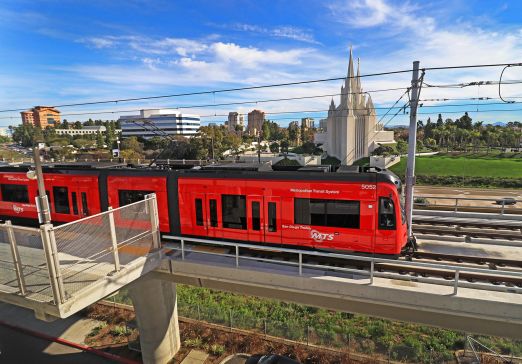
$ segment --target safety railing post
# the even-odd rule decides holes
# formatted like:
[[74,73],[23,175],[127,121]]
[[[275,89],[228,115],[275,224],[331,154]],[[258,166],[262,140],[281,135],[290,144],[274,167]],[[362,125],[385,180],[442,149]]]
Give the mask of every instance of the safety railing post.
[[374,260],[371,261],[370,274],[370,285],[372,285],[374,280],[374,268],[375,264]]
[[10,220],[7,220],[4,225],[7,230],[8,239],[10,244],[12,256],[18,284],[19,289],[22,296],[26,296],[26,287],[24,275],[20,257],[13,228]]
[[501,213],[502,216],[504,214],[505,208],[505,200],[503,198],[502,202]]
[[458,212],[458,206],[459,198],[455,198],[454,212]]
[[240,267],[239,266],[239,247],[237,244],[235,247],[235,260],[236,268]]
[[185,260],[185,246],[183,238],[181,241],[181,252],[182,260]]
[[453,294],[456,295],[457,295],[460,271],[461,270],[457,269],[455,270],[454,285],[454,289]]
[[299,253],[299,276],[302,276],[302,253]]
[[147,201],[151,224],[151,231],[153,242],[153,247],[159,250],[160,246],[160,240],[159,221],[157,207],[157,199],[155,193],[147,196],[149,198]]
[[118,245],[116,232],[114,218],[114,213],[112,207],[108,206],[109,215],[108,213],[110,231],[112,244],[112,251],[114,259],[115,271],[118,272],[121,270],[118,251]]
[[45,224],[41,226],[41,232],[42,244],[46,260],[50,283],[53,294],[53,298],[56,305],[60,304],[65,302],[63,284],[57,254],[53,228],[52,224]]

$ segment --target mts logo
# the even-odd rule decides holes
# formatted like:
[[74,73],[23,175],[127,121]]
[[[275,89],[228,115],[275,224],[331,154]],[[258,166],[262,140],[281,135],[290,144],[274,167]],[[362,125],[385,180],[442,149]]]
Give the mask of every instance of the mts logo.
[[18,214],[23,212],[24,210],[23,208],[16,205],[13,205],[13,208],[14,212]]
[[311,238],[316,242],[331,241],[334,239],[334,234],[332,234],[322,233],[315,230],[311,230],[310,233]]

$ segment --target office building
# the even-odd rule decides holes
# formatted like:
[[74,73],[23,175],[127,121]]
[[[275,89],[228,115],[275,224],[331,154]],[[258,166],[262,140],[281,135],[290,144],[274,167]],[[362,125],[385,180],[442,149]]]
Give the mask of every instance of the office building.
[[197,115],[185,114],[173,109],[148,109],[141,110],[139,115],[120,116],[119,120],[122,128],[122,137],[131,137],[129,136],[143,137],[147,139],[156,136],[162,137],[166,134],[173,136],[184,136],[188,137],[196,134],[200,126],[200,117]]
[[22,124],[30,124],[41,128],[45,128],[48,126],[54,127],[60,123],[60,111],[52,107],[48,106],[35,106],[35,107],[26,111],[21,111]]
[[229,112],[228,119],[225,123],[225,124],[231,132],[232,131],[236,131],[238,126],[240,126],[242,131],[244,127],[244,116],[241,114],[237,112]]
[[255,109],[249,113],[248,114],[248,119],[247,132],[251,135],[256,135],[261,132],[262,132],[262,126],[264,122],[265,118],[265,114],[263,111]]

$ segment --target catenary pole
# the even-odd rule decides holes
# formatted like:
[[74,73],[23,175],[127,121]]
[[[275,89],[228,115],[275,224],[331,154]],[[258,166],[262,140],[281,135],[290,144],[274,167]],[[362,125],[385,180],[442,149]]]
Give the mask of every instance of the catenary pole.
[[413,202],[415,179],[415,158],[416,146],[417,124],[417,111],[420,87],[418,83],[419,79],[419,61],[413,61],[413,68],[411,86],[410,115],[409,135],[408,146],[408,155],[406,175],[406,186],[405,209],[407,217],[408,237],[412,237],[412,224]]
[[39,203],[38,205],[40,209],[39,213],[40,215],[40,223],[49,224],[51,220],[50,215],[50,210],[45,188],[43,175],[40,158],[40,150],[38,146],[33,147],[33,157],[35,166],[35,170],[39,194],[37,198]]

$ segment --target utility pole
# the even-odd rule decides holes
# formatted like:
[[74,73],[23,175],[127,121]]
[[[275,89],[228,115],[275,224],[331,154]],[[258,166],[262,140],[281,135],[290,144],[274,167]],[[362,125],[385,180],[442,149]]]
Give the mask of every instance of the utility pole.
[[39,217],[40,223],[47,224],[51,223],[50,211],[48,199],[45,188],[43,175],[40,158],[40,149],[36,145],[33,149],[33,156],[35,167],[36,177],[38,186],[38,190],[39,194],[37,198],[38,202]]
[[416,146],[417,124],[417,111],[420,88],[419,82],[419,61],[413,61],[413,71],[411,85],[410,116],[408,147],[408,155],[406,175],[406,192],[405,209],[407,218],[408,236],[410,239],[412,236],[412,223],[413,201],[415,178],[415,160]]
[[261,143],[260,145],[261,140],[261,136],[260,131],[258,131],[257,136],[258,146],[257,144],[258,154],[258,163],[261,164]]

